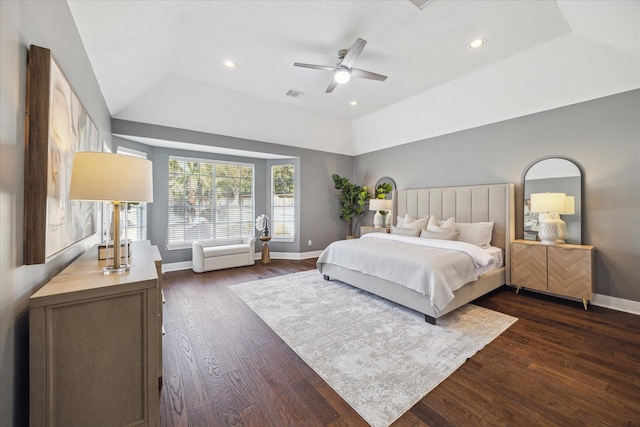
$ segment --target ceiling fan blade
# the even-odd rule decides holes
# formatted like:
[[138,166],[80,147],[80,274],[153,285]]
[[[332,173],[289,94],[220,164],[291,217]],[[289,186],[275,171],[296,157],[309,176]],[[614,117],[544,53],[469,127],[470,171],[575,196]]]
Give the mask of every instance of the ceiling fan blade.
[[359,69],[355,69],[353,67],[350,71],[351,76],[353,77],[362,78],[381,81],[385,81],[387,78],[387,76]]
[[335,89],[338,84],[334,77],[332,80],[325,93],[330,93]]
[[351,48],[350,48],[345,56],[339,65],[349,68],[351,68],[357,58],[361,53],[365,46],[367,42],[365,40],[358,38]]
[[294,63],[294,66],[302,67],[307,68],[321,70],[331,71],[335,71],[337,67],[325,66],[318,65],[299,63]]

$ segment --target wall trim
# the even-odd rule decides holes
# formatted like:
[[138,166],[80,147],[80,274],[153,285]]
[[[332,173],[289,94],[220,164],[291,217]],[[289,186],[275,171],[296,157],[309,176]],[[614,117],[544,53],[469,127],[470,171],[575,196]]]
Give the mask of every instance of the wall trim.
[[165,272],[174,271],[178,271],[182,270],[191,269],[192,267],[192,261],[183,261],[185,262],[180,262],[165,264],[163,262],[162,269],[163,273]]
[[[597,294],[593,294],[593,298],[590,303],[595,306],[611,309],[636,315],[640,315],[640,302],[603,295]],[[312,252],[297,253],[275,252],[270,255],[274,259],[282,259],[299,260],[318,257],[323,251],[310,251]],[[179,262],[167,264],[163,264],[163,272],[176,271],[188,269],[192,268],[192,261]],[[256,253],[256,260],[260,260],[262,254]],[[553,294],[548,295],[557,296]]]
[[603,295],[597,294],[593,294],[593,298],[590,303],[600,307],[612,309],[633,314],[640,315],[640,302],[636,301],[629,300]]
[[[319,257],[322,252],[321,250],[319,251],[315,251],[299,253],[279,252],[271,252],[271,259],[279,259],[300,260]],[[177,262],[173,263],[163,264],[162,269],[163,272],[177,271],[189,269],[192,269],[192,261],[185,261],[181,262]],[[257,251],[255,255],[255,259],[258,263],[261,259],[261,252]]]

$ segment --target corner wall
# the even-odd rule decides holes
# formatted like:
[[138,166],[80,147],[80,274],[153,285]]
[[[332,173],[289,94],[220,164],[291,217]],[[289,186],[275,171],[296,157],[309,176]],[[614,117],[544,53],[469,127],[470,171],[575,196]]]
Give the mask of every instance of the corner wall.
[[173,155],[187,157],[199,157],[251,163],[256,164],[256,200],[256,215],[267,210],[268,176],[268,167],[276,161],[246,157],[234,157],[204,152],[207,147],[214,147],[252,152],[264,153],[295,158],[296,170],[296,185],[299,196],[300,212],[298,233],[293,243],[270,242],[271,252],[302,253],[322,250],[332,242],[344,238],[345,223],[340,217],[339,197],[331,179],[333,172],[347,177],[352,175],[353,158],[349,156],[296,147],[267,143],[188,130],[115,119],[111,122],[114,135],[163,140],[194,144],[203,148],[202,152],[146,146],[116,137],[113,142],[150,153],[148,158],[154,162],[154,203],[149,205],[150,220],[148,238],[161,250],[164,263],[178,263],[191,260],[191,249],[166,250],[166,220],[168,213],[168,156]]
[[28,299],[39,288],[97,240],[93,237],[73,247],[46,264],[25,266],[23,262],[23,228],[25,125],[26,64],[29,45],[34,44],[50,49],[82,102],[99,129],[100,141],[111,142],[110,116],[66,1],[11,1],[1,0],[0,6],[0,187],[0,426],[28,426],[28,361]]

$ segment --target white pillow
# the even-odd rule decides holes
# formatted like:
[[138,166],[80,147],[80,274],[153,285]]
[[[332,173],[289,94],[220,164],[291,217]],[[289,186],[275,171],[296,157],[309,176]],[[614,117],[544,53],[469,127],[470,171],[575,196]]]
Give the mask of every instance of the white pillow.
[[458,240],[458,232],[437,232],[425,230],[422,230],[420,236],[422,238],[430,239],[445,240],[454,240],[452,241]]
[[492,231],[494,226],[494,222],[478,222],[476,223],[459,223],[455,224],[456,231],[459,232],[458,240],[464,242],[470,243],[479,246],[485,247],[490,245],[492,236]]
[[390,234],[402,235],[406,236],[417,237],[420,235],[421,229],[413,228],[403,228],[399,227],[391,226]]
[[445,221],[438,221],[432,216],[428,223],[427,227],[427,231],[438,232],[445,232],[447,233],[456,232],[456,226],[455,219],[456,218],[452,217]]
[[422,229],[426,228],[428,222],[430,217],[428,216],[418,219],[413,218],[410,214],[406,214],[404,218],[402,227],[406,228],[417,229]]
[[398,215],[397,218],[397,227],[403,227],[404,217],[402,217]]

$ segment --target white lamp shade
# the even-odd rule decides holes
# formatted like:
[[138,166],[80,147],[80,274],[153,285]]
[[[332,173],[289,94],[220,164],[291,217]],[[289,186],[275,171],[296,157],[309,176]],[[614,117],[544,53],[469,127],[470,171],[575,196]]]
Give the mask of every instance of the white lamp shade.
[[369,202],[369,210],[378,211],[387,211],[391,210],[391,200],[381,199],[371,199]]
[[148,160],[126,155],[97,152],[78,152],[74,154],[70,190],[70,200],[80,200],[116,202],[153,202],[153,194],[152,162]]
[[531,205],[531,212],[536,213],[562,213],[565,209],[565,203],[566,193],[535,193],[530,195]]
[[565,201],[565,211],[561,214],[567,215],[571,215],[575,214],[575,197],[573,196],[566,196]]

